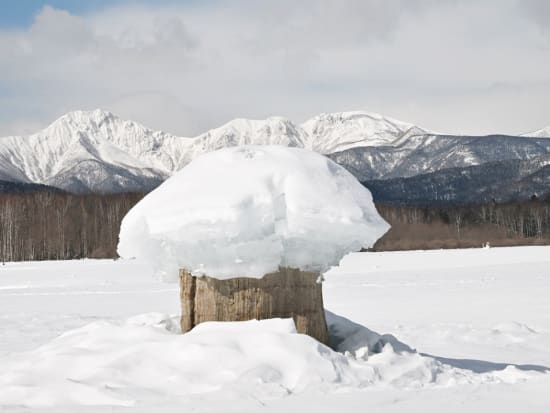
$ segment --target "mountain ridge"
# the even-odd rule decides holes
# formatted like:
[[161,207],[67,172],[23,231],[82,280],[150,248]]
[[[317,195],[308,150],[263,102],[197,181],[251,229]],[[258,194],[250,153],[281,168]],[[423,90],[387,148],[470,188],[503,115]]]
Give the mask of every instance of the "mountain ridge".
[[[165,132],[152,130],[134,121],[122,119],[110,112],[97,109],[90,111],[73,111],[62,116],[41,131],[30,135],[0,138],[0,178],[9,181],[46,184],[77,192],[97,191],[110,192],[122,190],[126,184],[133,191],[141,185],[145,191],[162,181],[201,154],[225,147],[248,144],[259,145],[280,145],[313,149],[322,153],[345,148],[376,144],[380,140],[375,136],[379,131],[383,139],[400,138],[405,134],[398,126],[403,125],[410,129],[411,125],[365,112],[341,112],[334,114],[322,114],[305,122],[312,127],[330,123],[330,129],[339,129],[344,142],[341,148],[334,138],[327,149],[322,142],[315,139],[299,125],[285,118],[273,116],[263,120],[235,119],[192,138],[176,136]],[[369,122],[375,122],[368,132],[369,137],[375,137],[372,142],[364,138],[350,143],[346,136],[358,130],[357,122]],[[72,177],[67,171],[73,171]]]
[[395,204],[424,205],[445,204],[479,204],[493,201],[499,203],[517,200],[524,200],[533,198],[550,200],[550,154],[528,160],[516,159],[492,162],[472,166],[451,168],[405,178],[402,177],[384,180],[374,180],[361,182],[370,189],[376,202]]
[[545,138],[550,138],[550,126],[549,126],[530,132],[521,135],[519,136],[526,137]]
[[550,139],[544,138],[500,135],[478,136],[463,136],[436,134],[418,126],[374,113],[355,111],[320,114],[298,125],[285,117],[274,116],[259,120],[237,118],[194,137],[180,137],[160,131],[155,131],[136,122],[122,119],[110,112],[98,109],[90,111],[76,111],[65,114],[41,131],[31,135],[0,138],[0,180],[49,185],[73,192],[102,192],[149,191],[200,154],[227,147],[242,145],[278,145],[306,148],[326,155],[346,168],[361,181],[413,176],[448,168],[469,166],[510,159],[531,159],[550,153]]

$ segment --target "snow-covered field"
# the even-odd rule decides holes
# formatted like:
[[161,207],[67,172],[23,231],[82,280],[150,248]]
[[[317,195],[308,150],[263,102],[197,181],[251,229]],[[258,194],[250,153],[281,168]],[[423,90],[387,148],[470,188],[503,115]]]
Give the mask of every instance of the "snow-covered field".
[[338,353],[294,332],[292,322],[285,320],[239,323],[205,323],[186,335],[177,334],[178,285],[158,282],[147,268],[139,268],[134,261],[85,260],[81,261],[8,263],[0,268],[0,411],[118,411],[222,411],[227,412],[268,411],[419,411],[550,412],[550,247],[520,247],[512,248],[352,254],[325,275],[324,296],[331,333],[340,341]]

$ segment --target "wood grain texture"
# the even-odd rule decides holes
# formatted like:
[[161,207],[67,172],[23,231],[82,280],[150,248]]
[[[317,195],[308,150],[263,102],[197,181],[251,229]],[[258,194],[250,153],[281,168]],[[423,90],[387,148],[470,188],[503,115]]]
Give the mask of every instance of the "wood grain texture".
[[281,267],[278,272],[266,274],[263,278],[236,278],[221,280],[206,276],[194,276],[184,269],[180,270],[181,324],[182,332],[187,332],[199,323],[207,321],[242,321],[254,319],[283,318],[293,317],[298,332],[309,335],[324,344],[328,344],[328,334],[322,299],[322,284],[317,282],[319,274]]

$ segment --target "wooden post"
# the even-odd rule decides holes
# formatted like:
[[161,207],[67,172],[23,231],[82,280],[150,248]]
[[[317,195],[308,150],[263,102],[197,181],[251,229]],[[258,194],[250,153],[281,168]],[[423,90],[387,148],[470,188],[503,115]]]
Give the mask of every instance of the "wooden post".
[[207,321],[242,321],[254,319],[283,318],[293,318],[298,332],[309,335],[325,344],[329,344],[328,333],[322,299],[322,284],[318,282],[319,274],[281,267],[278,272],[266,274],[263,278],[234,278],[222,280],[206,276],[194,276],[184,269],[180,270],[181,316],[181,332],[187,332],[199,323]]

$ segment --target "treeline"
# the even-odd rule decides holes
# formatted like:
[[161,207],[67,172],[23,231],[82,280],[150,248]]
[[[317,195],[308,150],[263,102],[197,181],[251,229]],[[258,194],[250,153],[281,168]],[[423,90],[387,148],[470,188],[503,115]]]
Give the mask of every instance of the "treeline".
[[78,195],[41,191],[39,192],[11,194],[0,194],[0,260],[6,261],[72,259],[77,258],[104,258],[115,257],[121,220],[128,211],[144,194],[130,193],[107,195]]
[[463,206],[425,206],[421,207],[377,204],[380,213],[392,226],[389,232],[377,242],[374,249],[379,251],[392,250],[458,248],[480,247],[488,243],[493,246],[530,245],[550,244],[550,202],[546,200],[533,199],[529,201],[500,204],[493,202],[479,205]]
[[[76,195],[65,193],[34,192],[14,194],[0,194],[0,261],[73,259],[78,258],[115,258],[121,220],[131,207],[143,197],[144,193],[129,193],[106,195]],[[533,200],[527,202],[504,204],[489,203],[484,205],[455,207],[449,206],[432,206],[416,207],[378,204],[377,208],[381,214],[393,227],[373,248],[378,251],[420,249],[480,247],[488,243],[494,246],[537,244],[550,244],[550,201]]]

